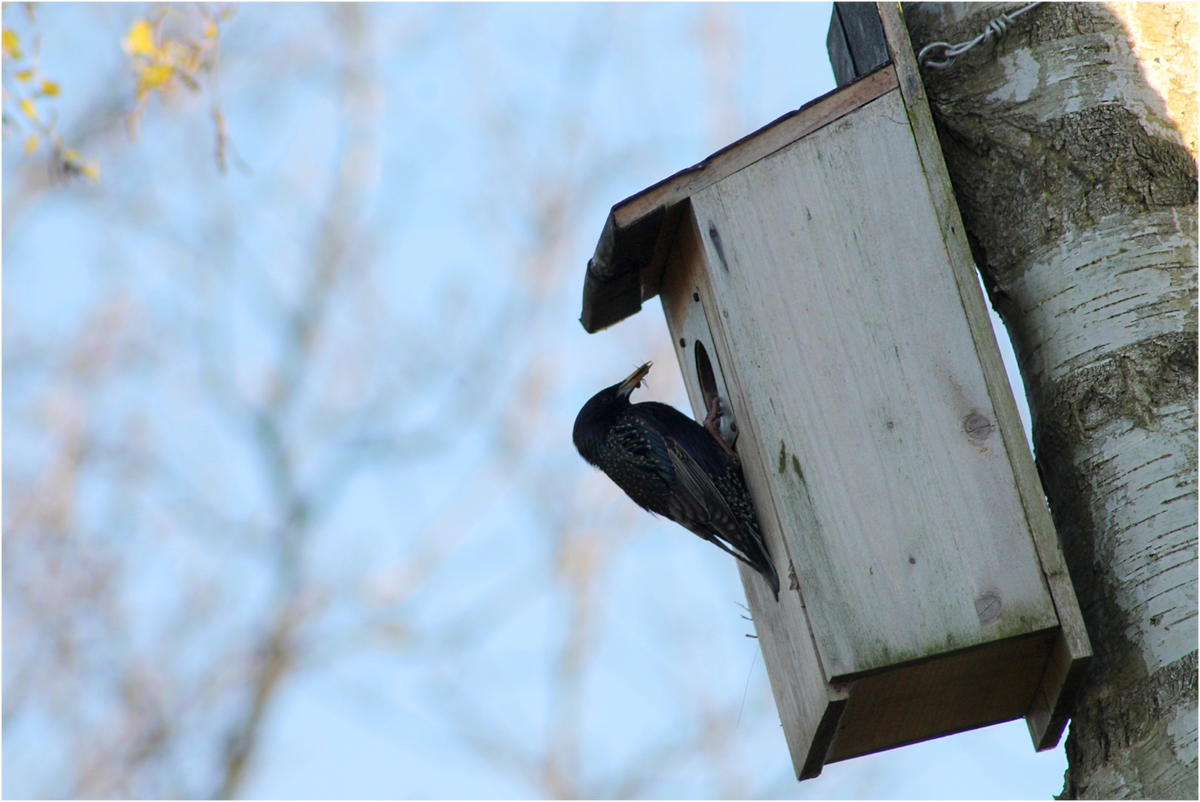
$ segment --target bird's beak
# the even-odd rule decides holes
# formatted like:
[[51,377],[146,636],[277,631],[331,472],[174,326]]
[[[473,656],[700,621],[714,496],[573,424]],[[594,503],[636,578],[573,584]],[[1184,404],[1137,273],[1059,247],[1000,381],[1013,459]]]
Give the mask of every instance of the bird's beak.
[[628,397],[641,383],[650,370],[652,363],[648,362],[641,366],[620,383],[618,390],[618,395],[622,397]]

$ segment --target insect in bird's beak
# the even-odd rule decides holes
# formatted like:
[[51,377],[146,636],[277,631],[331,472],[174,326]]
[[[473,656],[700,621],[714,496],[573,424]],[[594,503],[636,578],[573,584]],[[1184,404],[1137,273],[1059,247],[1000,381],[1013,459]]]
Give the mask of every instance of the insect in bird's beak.
[[647,362],[638,368],[619,384],[619,395],[623,397],[628,397],[637,387],[643,383],[645,377],[649,372],[653,362]]

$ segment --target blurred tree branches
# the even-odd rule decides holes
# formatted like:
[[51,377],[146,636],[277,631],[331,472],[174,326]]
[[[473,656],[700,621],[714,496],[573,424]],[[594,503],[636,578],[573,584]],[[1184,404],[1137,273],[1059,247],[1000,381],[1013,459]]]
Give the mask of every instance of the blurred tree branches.
[[[287,693],[371,654],[484,776],[508,777],[523,796],[634,797],[681,793],[740,796],[788,792],[787,761],[746,760],[749,734],[783,748],[760,669],[751,690],[712,683],[712,633],[644,609],[655,642],[645,649],[671,688],[655,732],[594,724],[647,690],[622,686],[613,644],[631,637],[614,601],[615,575],[634,533],[655,525],[575,457],[567,434],[578,402],[636,360],[672,363],[660,320],[637,320],[611,336],[602,361],[571,347],[582,265],[605,209],[660,159],[661,142],[607,134],[594,115],[603,75],[618,61],[647,57],[618,36],[640,11],[578,8],[552,75],[528,76],[510,62],[520,24],[478,9],[339,5],[294,7],[241,6],[233,17],[218,7],[65,6],[38,10],[35,18],[44,56],[74,28],[105,44],[64,57],[53,93],[41,77],[18,78],[6,26],[5,105],[33,84],[62,111],[54,134],[104,165],[92,183],[61,183],[66,145],[46,162],[6,125],[4,164],[4,712],[6,791],[43,797],[236,797],[250,788]],[[711,15],[678,45],[735,65],[736,53]],[[407,712],[377,686],[370,691],[400,728]],[[650,87],[626,88],[631,115],[655,101]],[[726,96],[714,123],[725,134],[736,116]],[[668,528],[661,537],[691,554],[691,540]],[[737,639],[750,628],[723,599]],[[227,160],[242,158],[248,169],[224,175]],[[205,80],[204,93],[165,90]],[[458,63],[462,79],[436,71]]]

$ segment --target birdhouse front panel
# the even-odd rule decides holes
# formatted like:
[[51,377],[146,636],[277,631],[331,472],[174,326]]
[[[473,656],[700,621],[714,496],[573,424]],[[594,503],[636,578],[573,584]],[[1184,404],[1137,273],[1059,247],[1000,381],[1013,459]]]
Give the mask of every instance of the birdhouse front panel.
[[[804,596],[822,601],[807,607],[823,663],[833,680],[1058,624],[1019,495],[996,490],[1015,487],[1012,468],[965,317],[899,92],[892,92],[690,197],[716,304],[716,347],[728,381],[737,387],[735,405],[749,452],[770,459],[770,498],[786,518],[797,508],[800,476],[817,515],[816,532],[786,525],[787,545]],[[876,181],[878,165],[887,165],[888,181]]]

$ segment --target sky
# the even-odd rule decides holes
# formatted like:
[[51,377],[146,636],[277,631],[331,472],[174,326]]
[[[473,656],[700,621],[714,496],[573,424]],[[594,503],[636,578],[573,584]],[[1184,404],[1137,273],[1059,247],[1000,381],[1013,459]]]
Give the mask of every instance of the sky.
[[[315,653],[343,629],[390,615],[414,632],[443,632],[464,613],[533,589],[461,656],[391,645],[312,662],[281,687],[241,795],[254,798],[523,798],[539,793],[537,783],[466,744],[437,697],[458,688],[493,730],[530,754],[546,748],[564,703],[554,690],[556,661],[572,638],[571,597],[555,584],[555,532],[605,532],[593,593],[587,670],[580,686],[579,776],[584,788],[603,788],[655,744],[710,718],[734,718],[719,752],[690,754],[642,793],[667,798],[760,794],[792,798],[1046,798],[1062,790],[1063,747],[1037,755],[1021,720],[828,766],[820,778],[796,784],[732,562],[673,525],[643,514],[579,461],[570,446],[569,425],[585,399],[651,356],[658,362],[644,396],[687,408],[658,301],[614,329],[588,336],[577,322],[584,269],[611,205],[835,87],[824,45],[830,4],[682,4],[367,6],[357,19],[320,6],[246,5],[223,24],[220,104],[240,163],[221,175],[212,160],[211,89],[148,102],[135,139],[123,127],[88,134],[105,97],[130,107],[133,83],[119,40],[146,5],[51,5],[38,10],[41,69],[63,87],[53,105],[58,124],[102,162],[99,182],[56,185],[23,202],[46,168],[7,135],[4,144],[4,482],[6,561],[11,517],[51,458],[56,402],[102,439],[135,429],[162,445],[172,475],[131,501],[119,481],[100,471],[73,487],[80,526],[125,557],[119,600],[133,621],[131,641],[153,651],[192,573],[221,588],[212,621],[177,636],[197,668],[230,628],[252,628],[273,580],[259,565],[258,539],[269,539],[272,488],[245,436],[206,396],[211,357],[238,394],[266,399],[280,374],[279,322],[304,294],[307,259],[343,214],[353,235],[332,245],[369,278],[333,305],[321,365],[283,429],[295,441],[300,481],[318,483],[334,414],[378,395],[396,412],[379,424],[401,432],[461,414],[461,433],[433,455],[354,475],[318,526],[305,554],[333,600],[309,634]],[[62,795],[73,740],[40,699],[5,728],[4,793],[8,796]],[[106,310],[140,334],[132,367],[99,390],[61,378],[73,345]],[[394,606],[369,600],[402,592],[404,562],[431,529],[445,557],[417,596]],[[65,704],[102,733],[106,724],[100,679],[84,674]],[[5,588],[5,692],[24,631]],[[491,377],[469,411],[458,413],[456,389],[477,374]],[[217,511],[202,537],[191,534],[193,495]],[[188,777],[217,741],[197,736],[196,756],[176,759]],[[356,44],[349,56],[329,41],[347,31]],[[717,770],[704,755],[736,763]]]

